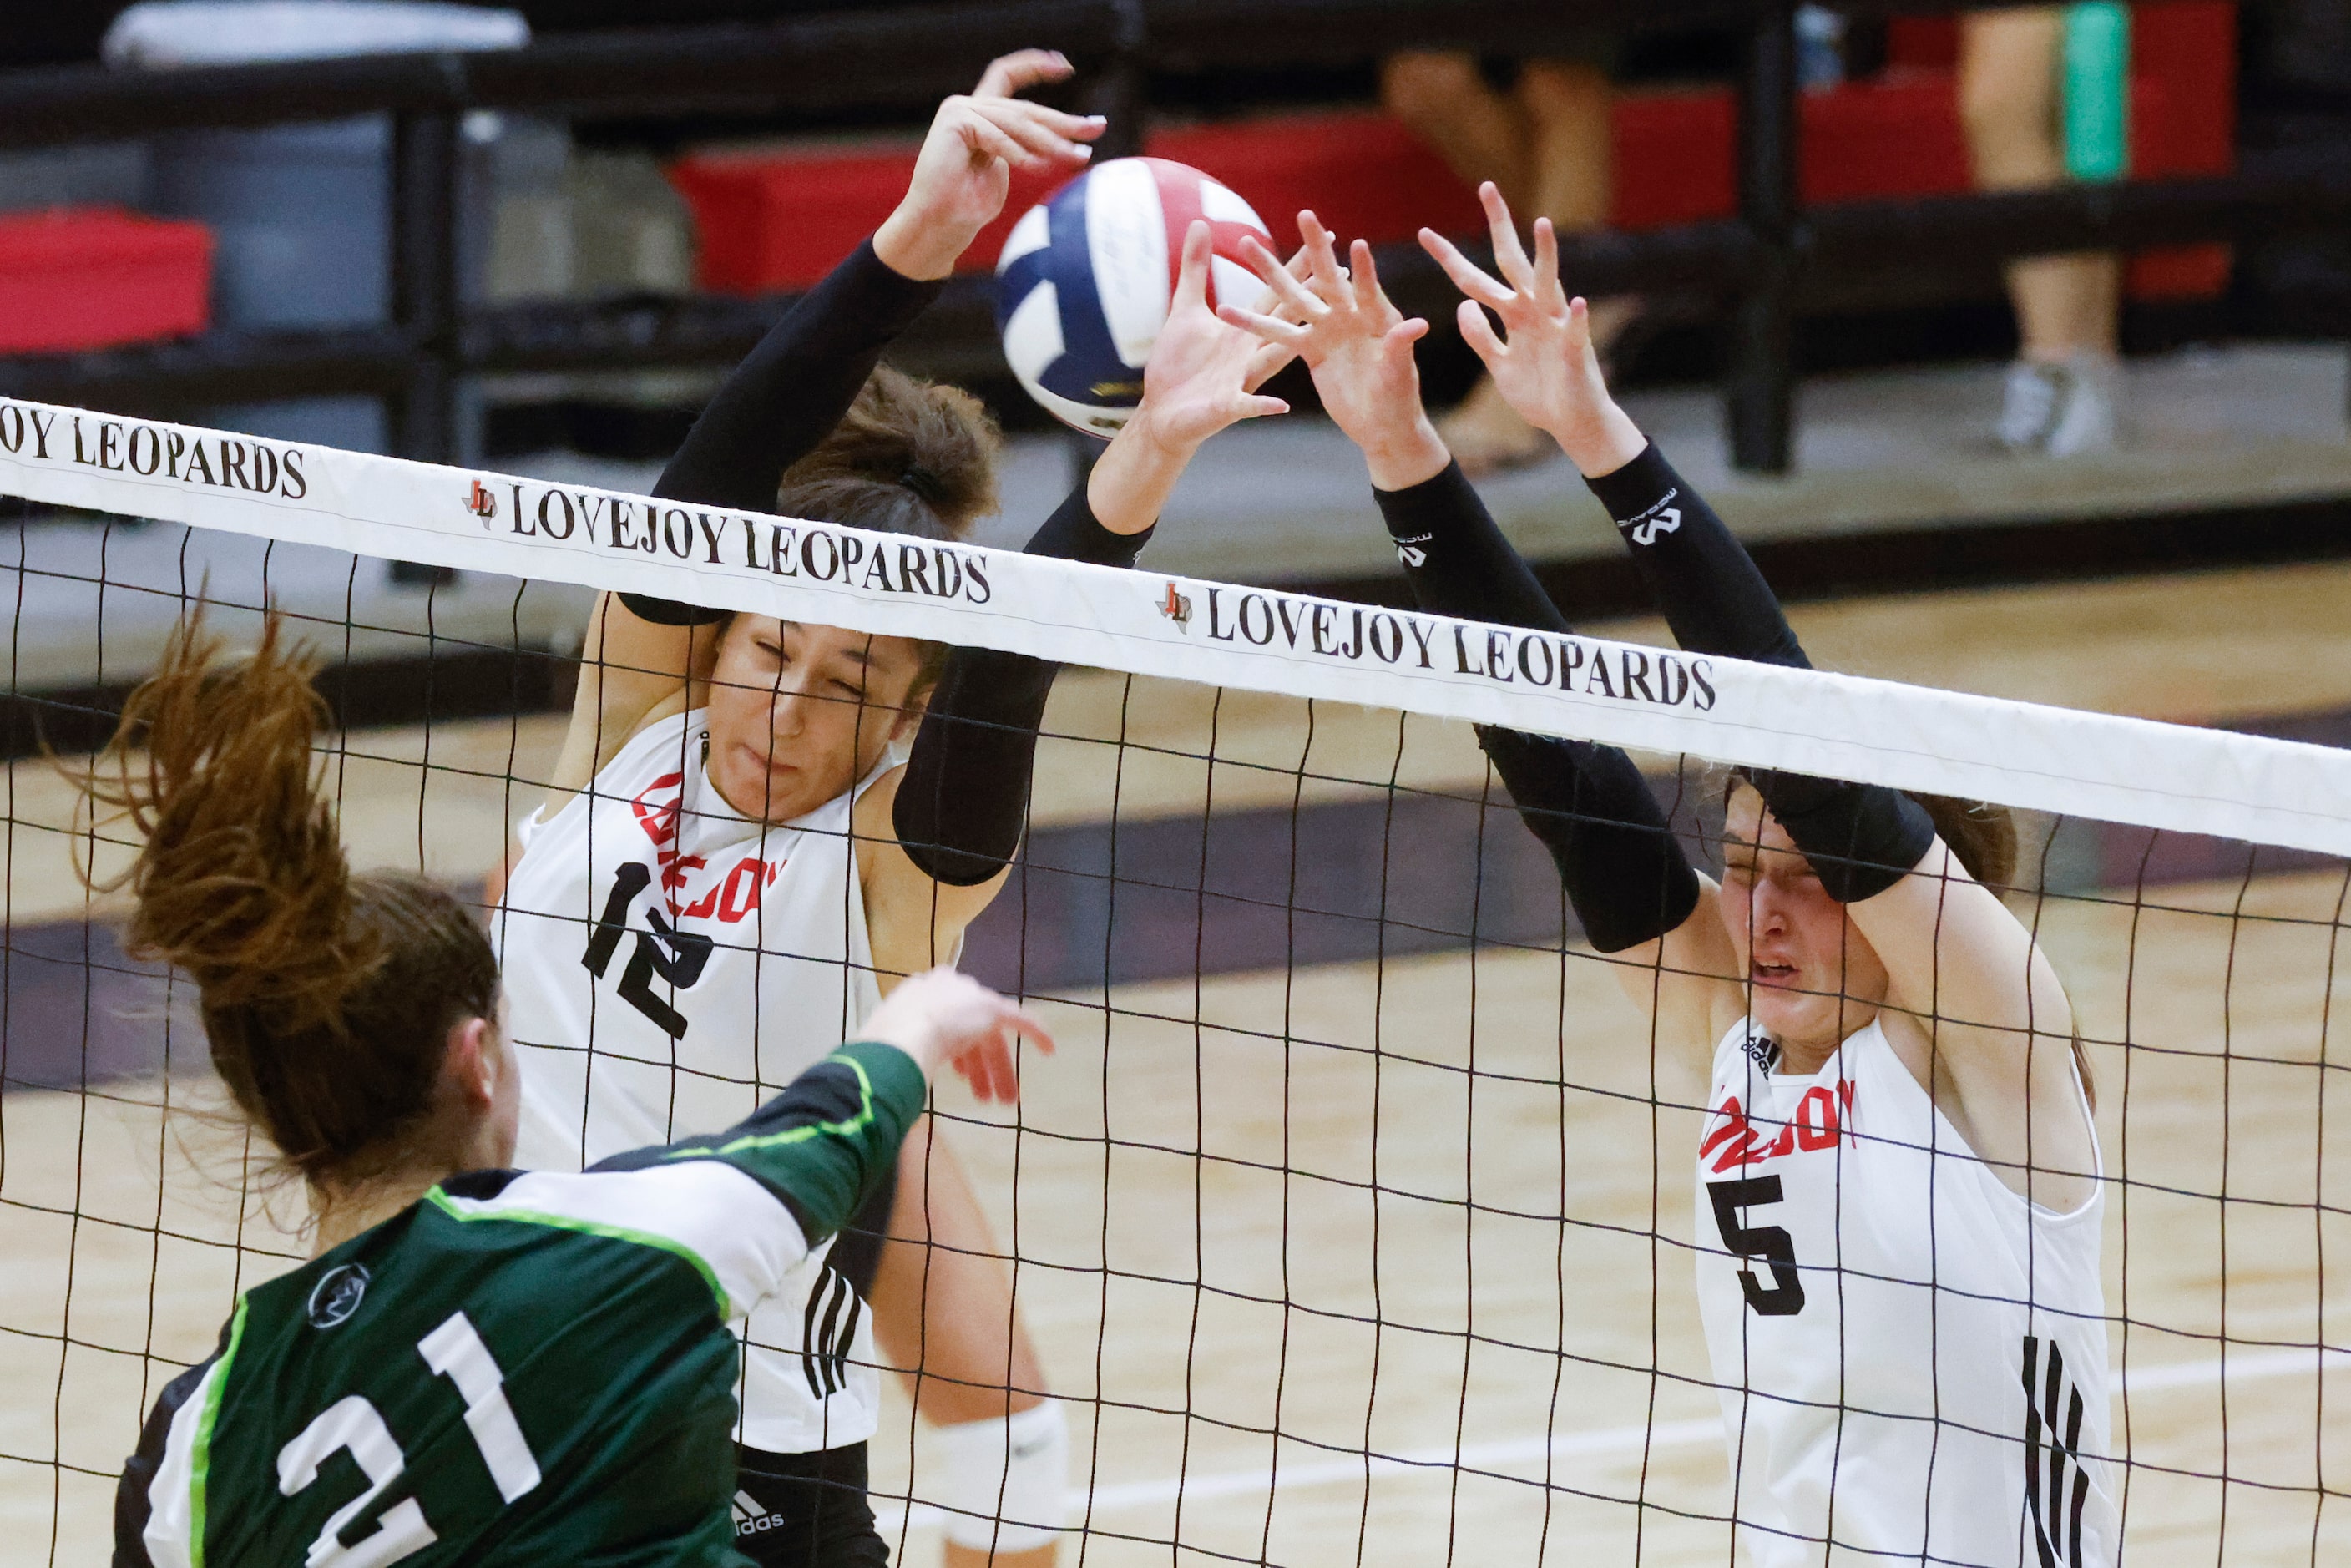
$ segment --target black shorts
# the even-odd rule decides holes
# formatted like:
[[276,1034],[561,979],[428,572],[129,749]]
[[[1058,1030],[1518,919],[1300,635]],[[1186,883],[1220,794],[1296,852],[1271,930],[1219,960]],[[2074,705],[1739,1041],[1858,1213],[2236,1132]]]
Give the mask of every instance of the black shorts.
[[867,1448],[863,1443],[809,1454],[778,1455],[739,1446],[735,1512],[736,1549],[760,1568],[887,1568],[891,1553],[877,1530],[867,1495]]
[[899,1170],[894,1161],[877,1184],[875,1190],[837,1237],[828,1259],[830,1266],[847,1279],[862,1300],[871,1303],[873,1283],[893,1207]]

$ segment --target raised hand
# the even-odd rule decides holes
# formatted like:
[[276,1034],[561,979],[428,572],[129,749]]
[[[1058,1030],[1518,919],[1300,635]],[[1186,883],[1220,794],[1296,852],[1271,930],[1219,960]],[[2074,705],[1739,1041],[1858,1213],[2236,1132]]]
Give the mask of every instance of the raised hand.
[[[1638,455],[1646,442],[1608,392],[1591,339],[1587,301],[1567,297],[1560,282],[1557,237],[1549,218],[1536,219],[1534,256],[1530,259],[1497,187],[1489,181],[1479,187],[1501,281],[1468,261],[1451,243],[1427,227],[1420,230],[1420,242],[1467,297],[1457,313],[1463,337],[1483,361],[1501,398],[1529,423],[1551,434],[1587,476],[1610,472]],[[1486,309],[1501,319],[1505,335],[1497,336]]]
[[1091,472],[1087,500],[1097,519],[1110,531],[1134,535],[1153,525],[1190,457],[1208,437],[1241,420],[1287,413],[1287,402],[1252,391],[1292,356],[1288,347],[1264,343],[1250,332],[1220,320],[1206,303],[1213,243],[1208,223],[1196,219],[1186,231],[1179,274],[1167,315],[1144,367],[1143,401]]
[[1290,350],[1263,344],[1251,332],[1224,323],[1206,302],[1212,254],[1211,230],[1206,221],[1195,220],[1186,232],[1180,271],[1169,308],[1144,371],[1144,399],[1131,423],[1141,423],[1155,441],[1172,447],[1194,448],[1218,432],[1241,420],[1289,412],[1287,402],[1249,391],[1266,378],[1260,364],[1287,361]]
[[979,1101],[1010,1103],[1018,1099],[1016,1056],[1018,1042],[1024,1037],[1049,1055],[1055,1049],[1050,1033],[1035,1017],[1006,998],[952,968],[943,967],[904,980],[867,1019],[860,1035],[898,1046],[917,1061],[928,1077],[949,1066],[966,1080]]
[[1374,484],[1384,489],[1405,488],[1440,473],[1450,460],[1422,404],[1413,344],[1429,330],[1426,319],[1404,317],[1381,288],[1370,246],[1360,239],[1353,243],[1348,267],[1339,266],[1332,236],[1310,210],[1298,214],[1306,264],[1301,278],[1254,239],[1245,241],[1245,256],[1268,285],[1274,315],[1225,305],[1217,312],[1223,322],[1249,330],[1266,344],[1297,354],[1309,367],[1326,412],[1365,454]]
[[1014,96],[1027,87],[1066,79],[1074,68],[1057,50],[1022,50],[993,60],[972,93],[944,99],[922,145],[905,197],[874,237],[875,252],[884,263],[905,277],[925,279],[946,277],[979,231],[998,216],[1008,196],[1011,169],[1076,169],[1091,159],[1091,143],[1106,127],[1103,118],[1073,116]]

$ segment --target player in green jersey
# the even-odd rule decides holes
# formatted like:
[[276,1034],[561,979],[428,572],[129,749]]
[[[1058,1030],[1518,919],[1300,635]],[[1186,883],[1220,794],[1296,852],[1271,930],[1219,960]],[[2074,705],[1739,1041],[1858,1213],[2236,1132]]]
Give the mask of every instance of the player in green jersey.
[[478,923],[448,892],[413,875],[351,873],[317,779],[311,744],[323,707],[274,614],[252,659],[226,665],[199,620],[181,632],[86,784],[97,804],[126,812],[142,833],[128,946],[194,978],[212,1057],[238,1107],[308,1186],[317,1249],[308,1264],[244,1293],[213,1357],[170,1384],[154,1408],[117,1492],[117,1568],[380,1568],[392,1563],[743,1568],[733,1515],[737,1343],[726,1325],[808,1270],[885,1172],[924,1102],[925,1072],[949,1063],[987,1101],[1013,1098],[1018,1038],[1050,1044],[1036,1020],[978,984],[945,969],[907,981],[849,1041],[737,1126],[711,1137],[622,1155],[580,1175],[509,1171],[519,1100],[491,949]]

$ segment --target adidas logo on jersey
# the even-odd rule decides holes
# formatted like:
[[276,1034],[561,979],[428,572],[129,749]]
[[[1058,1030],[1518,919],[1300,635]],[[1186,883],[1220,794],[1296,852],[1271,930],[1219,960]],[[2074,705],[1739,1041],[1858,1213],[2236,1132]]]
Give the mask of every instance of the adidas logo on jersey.
[[806,1308],[801,1354],[804,1373],[811,1397],[824,1400],[847,1386],[850,1355],[864,1305],[850,1280],[828,1264],[810,1295]]
[[2023,1338],[2022,1376],[2026,1397],[2025,1487],[2026,1509],[2041,1568],[2082,1568],[2084,1561],[2083,1520],[2091,1481],[2083,1459],[2082,1440],[2085,1409],[2083,1394],[2067,1375],[2062,1351],[2054,1342],[2029,1334]]

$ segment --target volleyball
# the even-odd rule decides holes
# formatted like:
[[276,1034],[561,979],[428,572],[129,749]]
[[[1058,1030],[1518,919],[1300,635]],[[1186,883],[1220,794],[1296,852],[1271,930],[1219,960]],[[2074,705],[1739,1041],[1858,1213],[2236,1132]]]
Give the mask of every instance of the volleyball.
[[1164,159],[1137,157],[1109,161],[1076,177],[1021,216],[1010,232],[998,265],[998,322],[1007,359],[1028,393],[1058,419],[1087,434],[1107,437],[1120,430],[1143,394],[1143,369],[1167,313],[1187,228],[1195,219],[1207,219],[1214,235],[1209,300],[1249,303],[1264,287],[1241,258],[1240,241],[1246,233],[1270,241],[1266,226],[1240,195],[1194,168]]

